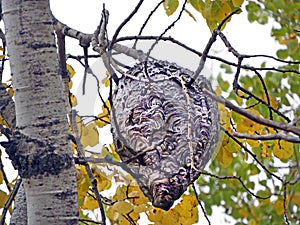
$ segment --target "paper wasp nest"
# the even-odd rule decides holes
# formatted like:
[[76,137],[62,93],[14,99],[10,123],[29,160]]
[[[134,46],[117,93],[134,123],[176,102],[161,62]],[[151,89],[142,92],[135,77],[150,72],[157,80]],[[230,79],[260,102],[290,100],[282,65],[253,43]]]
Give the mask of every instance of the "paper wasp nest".
[[148,61],[145,69],[145,62],[137,64],[128,70],[120,80],[112,99],[113,105],[111,115],[112,130],[118,153],[123,161],[128,167],[144,193],[151,201],[154,206],[167,210],[172,206],[174,201],[182,195],[190,184],[196,180],[212,156],[218,140],[219,128],[219,114],[216,103],[202,92],[203,87],[212,91],[209,81],[201,76],[189,86],[193,72],[168,61]]

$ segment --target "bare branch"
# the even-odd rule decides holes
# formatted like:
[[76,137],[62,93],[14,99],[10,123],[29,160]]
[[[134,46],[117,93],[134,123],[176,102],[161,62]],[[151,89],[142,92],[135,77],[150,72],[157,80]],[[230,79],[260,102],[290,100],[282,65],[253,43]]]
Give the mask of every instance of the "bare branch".
[[207,56],[213,44],[216,40],[218,33],[226,21],[232,16],[240,11],[240,9],[237,9],[224,18],[222,22],[219,24],[218,28],[214,30],[210,39],[205,48],[201,57],[200,62],[198,67],[194,73],[193,80],[196,80],[198,76],[199,76],[204,67],[204,65],[206,61]]
[[198,203],[204,215],[204,216],[207,221],[209,225],[211,225],[211,223],[208,217],[204,207],[202,204],[200,198],[199,200],[199,196],[198,194],[194,183],[192,183],[192,187],[195,193],[197,200]]
[[17,194],[22,182],[22,180],[21,179],[17,179],[15,183],[14,187],[9,196],[7,200],[4,205],[2,213],[2,217],[0,223],[0,225],[4,225],[5,223],[5,218],[10,206],[11,206],[14,199]]
[[254,140],[285,140],[289,142],[298,143],[300,143],[300,138],[298,137],[285,135],[287,134],[285,132],[275,133],[277,134],[260,135],[256,135],[240,133],[235,132],[232,134],[236,137],[240,138],[244,138]]
[[218,102],[223,104],[227,107],[240,114],[260,124],[264,125],[277,129],[279,129],[296,134],[298,136],[300,136],[300,129],[295,126],[274,121],[257,116],[253,114],[242,108],[235,106],[234,104],[227,100],[222,97],[217,96],[217,95],[206,89],[203,89],[203,91],[213,99]]
[[80,138],[77,127],[76,116],[77,115],[75,110],[72,110],[70,114],[70,117],[71,125],[74,137],[74,140],[77,146],[77,150],[79,158],[82,160],[83,160],[83,165],[84,165],[92,185],[92,189],[96,197],[100,210],[102,222],[103,225],[107,224],[106,223],[106,218],[104,208],[101,197],[97,188],[97,181],[94,177],[92,171],[84,157],[83,148],[80,141]]

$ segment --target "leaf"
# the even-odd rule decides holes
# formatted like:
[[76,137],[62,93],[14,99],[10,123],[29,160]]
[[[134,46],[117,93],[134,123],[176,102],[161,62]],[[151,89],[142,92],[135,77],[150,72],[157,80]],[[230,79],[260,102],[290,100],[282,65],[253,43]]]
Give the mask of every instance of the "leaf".
[[70,78],[72,78],[75,74],[76,73],[72,66],[68,64],[67,65],[67,69],[69,73]]
[[83,206],[82,207],[83,209],[92,210],[99,208],[98,202],[91,196],[89,195],[87,195],[84,200]]
[[[3,183],[4,177],[2,171],[0,171],[0,184],[2,184]],[[1,153],[1,152],[0,152]],[[1,155],[1,154],[0,155]]]
[[292,143],[285,141],[281,141],[279,142],[275,142],[274,149],[273,147],[273,152],[274,156],[278,158],[283,160],[286,159],[290,158],[293,154],[294,152],[293,143]]
[[202,12],[204,10],[205,4],[204,5],[203,1],[199,0],[189,0],[189,2],[198,12]]
[[189,10],[185,9],[184,8],[184,12],[185,12],[196,22],[197,22],[196,18],[194,16]]
[[292,198],[290,198],[292,203],[299,206],[300,204],[300,193],[298,192],[294,193],[291,197]]
[[129,213],[133,210],[133,205],[130,203],[123,201],[119,201],[121,202],[116,202],[112,207],[112,209],[120,214],[125,215]]
[[277,50],[276,54],[278,57],[278,58],[283,60],[287,58],[288,56],[288,50],[286,49],[281,49]]
[[99,142],[99,136],[98,131],[96,127],[95,123],[92,123],[87,126],[83,126],[82,129],[81,144],[82,142],[83,147],[91,146],[92,147],[98,144]]
[[225,80],[224,79],[220,73],[217,78],[218,83],[222,90],[223,91],[227,91],[230,86],[229,82]]
[[102,81],[101,82],[106,86],[104,87],[109,87],[110,85],[110,79],[108,71],[106,74],[106,77],[102,79]]
[[163,5],[163,6],[165,10],[167,15],[169,16],[173,14],[176,10],[178,8],[179,4],[178,0],[164,0]]
[[239,7],[243,4],[244,0],[232,0],[232,2],[235,7]]
[[278,216],[282,216],[284,213],[284,204],[282,200],[277,200],[273,206],[273,208]]
[[0,190],[0,209],[3,208],[8,198],[8,196],[4,191]]
[[78,104],[76,96],[71,93],[70,94],[70,98],[71,106],[74,107]]
[[110,101],[108,100],[105,101],[105,107],[103,104],[102,109],[102,113],[100,113],[97,117],[97,121],[96,119],[95,123],[99,128],[101,128],[109,124],[110,122],[110,110],[111,108]]
[[111,186],[111,176],[106,175],[105,173],[101,171],[98,167],[93,167],[92,170],[94,176],[97,181],[97,188],[99,192],[100,190],[100,192],[107,189]]
[[228,151],[227,150],[225,147],[222,147],[217,154],[216,158],[223,168],[226,168],[227,167],[232,163],[233,157],[232,153]]

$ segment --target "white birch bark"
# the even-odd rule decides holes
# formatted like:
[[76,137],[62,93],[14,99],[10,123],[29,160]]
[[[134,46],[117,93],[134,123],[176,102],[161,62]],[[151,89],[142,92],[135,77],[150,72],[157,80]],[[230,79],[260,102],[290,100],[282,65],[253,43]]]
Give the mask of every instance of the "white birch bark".
[[28,224],[78,224],[78,219],[76,179],[71,147],[68,137],[69,130],[67,121],[62,82],[59,74],[57,54],[49,4],[49,0],[2,0],[3,18],[5,25],[7,44],[11,67],[14,91],[15,91],[16,121],[17,128],[21,133],[22,143],[17,145],[10,157],[22,177],[26,196]]

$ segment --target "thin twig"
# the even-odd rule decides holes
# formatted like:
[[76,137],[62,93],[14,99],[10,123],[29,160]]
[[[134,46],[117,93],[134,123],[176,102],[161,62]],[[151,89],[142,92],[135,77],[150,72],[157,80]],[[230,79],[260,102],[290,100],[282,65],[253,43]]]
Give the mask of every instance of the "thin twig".
[[[149,14],[147,18],[144,22],[138,34],[139,37],[142,33],[147,24],[152,16],[163,2],[165,1],[163,0],[161,0]],[[135,49],[137,44],[138,39],[136,39],[134,43],[132,48]]]
[[300,136],[300,129],[295,126],[274,121],[261,117],[255,115],[244,109],[234,105],[234,104],[222,97],[217,96],[217,95],[210,91],[204,88],[203,91],[204,92],[213,99],[218,102],[223,104],[227,107],[240,114],[260,124],[264,125],[277,129],[279,129],[296,134],[298,136]]
[[[145,69],[146,67],[146,62],[150,55],[153,49],[161,39],[166,33],[168,31],[179,21],[184,11],[185,7],[187,3],[187,0],[184,0],[183,6],[182,7],[177,18],[160,34],[160,37],[159,35],[153,44],[152,44],[147,53],[147,58],[145,62]],[[145,70],[146,72],[147,74],[147,70]]]
[[145,0],[139,0],[138,4],[136,5],[134,9],[128,16],[119,26],[116,30],[113,36],[110,44],[108,48],[108,49],[110,52],[113,48],[113,46],[121,30],[132,18],[137,12],[144,1]]
[[17,179],[15,183],[14,187],[9,196],[7,200],[4,205],[2,213],[2,217],[0,223],[0,225],[4,225],[5,223],[5,219],[6,215],[9,210],[9,208],[11,205],[16,195],[17,194],[22,182],[22,180],[21,179]]
[[209,225],[211,225],[211,223],[208,217],[204,207],[202,204],[200,198],[199,200],[199,196],[195,187],[194,183],[192,183],[192,187],[195,193],[197,201],[203,213],[205,218],[207,221]]
[[283,182],[283,179],[269,170],[268,169],[262,162],[257,159],[256,155],[252,152],[246,147],[235,137],[228,131],[225,128],[221,127],[221,130],[223,130],[227,136],[231,138],[234,141],[246,152],[250,155],[251,155],[251,156],[262,168],[264,170],[270,175],[274,177],[280,181]]
[[218,33],[217,31],[221,29],[225,22],[232,16],[240,11],[240,9],[237,9],[224,18],[220,24],[219,24],[218,28],[213,31],[212,35],[207,44],[205,48],[201,57],[200,62],[198,67],[195,71],[192,79],[189,85],[196,80],[202,71],[204,67],[206,60],[206,59],[211,48],[213,44],[216,40]]
[[268,199],[272,196],[271,195],[267,196],[261,196],[257,195],[250,190],[245,184],[242,180],[241,177],[233,176],[220,176],[204,171],[202,171],[201,174],[206,175],[222,180],[232,180],[230,179],[238,180],[242,185],[247,192],[254,197],[258,199]]
[[283,185],[284,189],[283,199],[284,205],[284,217],[285,223],[289,225],[290,223],[287,212],[287,187],[288,183],[286,181]]
[[289,136],[284,133],[285,132],[281,132],[274,134],[263,135],[247,134],[234,132],[233,135],[238,138],[242,138],[254,140],[285,140],[289,142],[298,143],[300,143],[300,138],[295,136]]
[[73,136],[74,136],[77,147],[78,157],[84,162],[83,164],[85,167],[87,173],[92,185],[92,189],[96,197],[97,202],[99,206],[101,215],[102,223],[104,225],[106,224],[106,218],[104,208],[100,194],[97,188],[97,181],[94,177],[91,169],[84,157],[83,148],[80,141],[80,138],[77,127],[76,116],[77,114],[75,110],[72,110],[70,114],[71,128],[72,126]]

